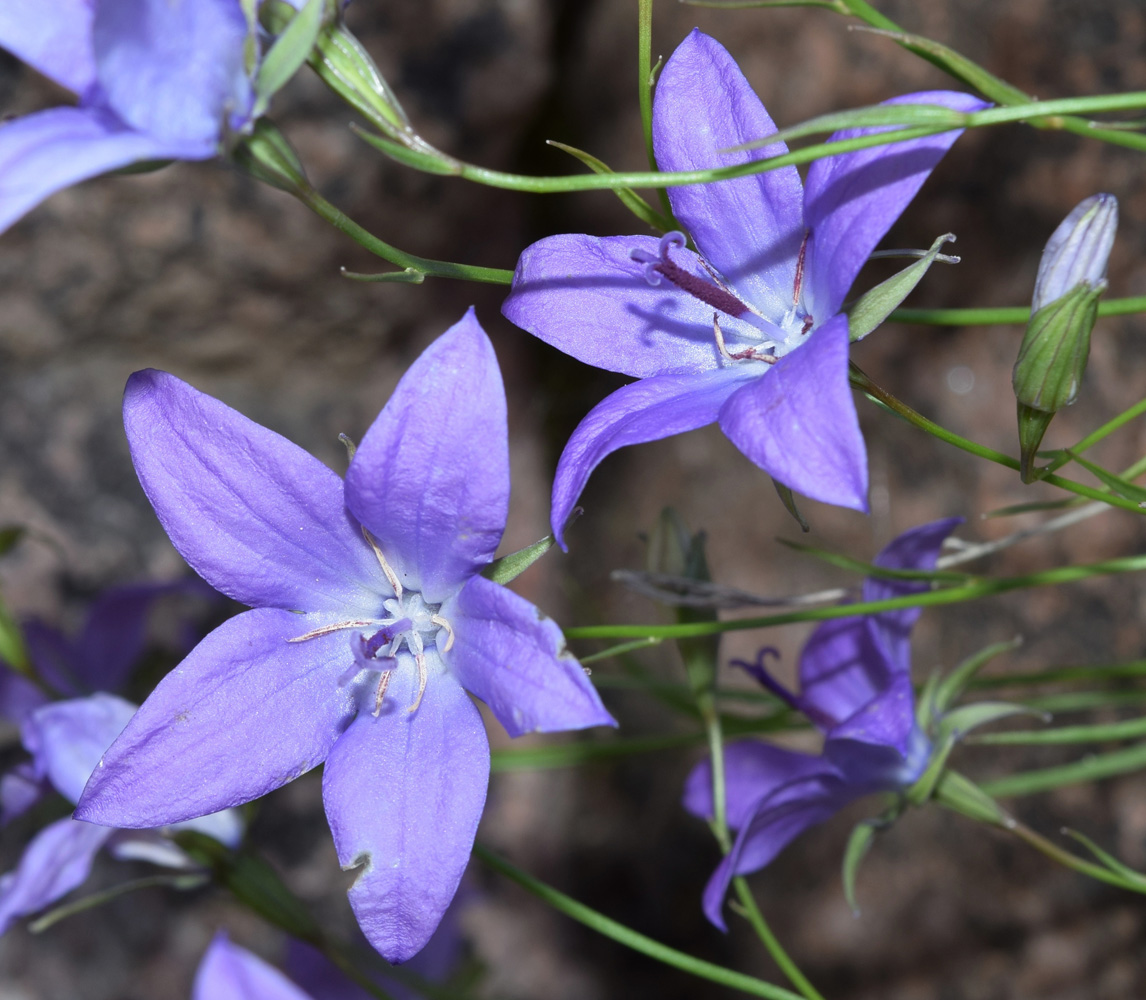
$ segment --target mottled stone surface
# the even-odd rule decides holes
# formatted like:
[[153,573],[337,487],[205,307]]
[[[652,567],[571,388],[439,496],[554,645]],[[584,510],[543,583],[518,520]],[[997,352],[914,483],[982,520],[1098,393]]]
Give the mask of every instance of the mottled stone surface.
[[[145,365],[168,369],[343,468],[339,431],[360,437],[411,359],[472,303],[493,337],[509,384],[514,490],[507,549],[529,543],[547,530],[549,479],[563,440],[587,409],[621,380],[586,369],[527,338],[499,318],[500,288],[431,280],[421,286],[351,284],[338,272],[388,269],[291,200],[220,165],[176,165],[147,176],[103,178],[55,196],[0,239],[0,522],[24,522],[38,533],[0,563],[4,599],[17,611],[75,624],[90,596],[111,582],[176,576],[182,568],[134,480],[118,415],[126,375]],[[870,813],[863,805],[797,844],[755,884],[764,910],[796,958],[831,1000],[1133,1000],[1146,994],[1141,902],[1058,869],[1016,842],[933,810],[911,815],[879,839],[859,878],[860,919],[847,911],[837,873],[849,823]],[[590,150],[617,169],[645,166],[636,108],[636,4],[567,0],[356,0],[349,19],[429,140],[466,159],[509,171],[556,172],[579,169],[545,138]],[[718,855],[707,831],[678,808],[679,784],[696,754],[677,751],[573,771],[496,775],[480,836],[530,871],[631,926],[687,951],[769,977],[778,975],[741,921],[727,939],[702,922],[698,894]],[[610,569],[642,565],[641,533],[667,502],[708,533],[710,566],[719,582],[776,595],[842,584],[849,578],[774,541],[801,537],[765,478],[712,428],[613,456],[593,478],[569,556],[549,556],[516,585],[564,623],[651,620],[659,611],[608,581]],[[1070,206],[1099,189],[1119,196],[1123,221],[1109,271],[1112,295],[1146,294],[1146,200],[1140,154],[1018,126],[963,137],[887,241],[887,246],[927,246],[941,232],[957,233],[961,265],[932,270],[911,305],[1018,305],[1028,300],[1042,243]],[[281,95],[274,112],[324,194],[374,233],[413,253],[508,268],[528,242],[555,231],[640,232],[612,195],[525,196],[414,173],[384,160],[346,129],[352,115],[306,74]],[[181,998],[216,925],[270,957],[281,954],[281,938],[218,894],[147,889],[32,937],[19,928],[0,940],[0,1000]],[[1146,12],[1134,0],[947,0],[927,5],[891,0],[878,6],[910,30],[933,36],[1041,98],[1146,87]],[[695,23],[729,46],[779,123],[947,83],[941,72],[822,9],[703,11],[664,1],[657,5],[653,49],[666,56]],[[475,864],[479,891],[465,921],[492,997],[691,999],[720,992],[636,956],[551,912]],[[860,400],[871,460],[873,517],[804,504],[816,544],[868,558],[898,531],[953,513],[969,518],[964,538],[996,537],[1039,518],[979,521],[986,511],[1055,494],[935,441]],[[916,635],[918,676],[1018,633],[1027,640],[998,670],[1139,657],[1146,594],[1133,576],[928,612]],[[1020,329],[887,326],[855,349],[855,360],[896,395],[958,433],[1005,452],[1014,451],[1010,374]],[[267,799],[252,835],[332,927],[349,927],[344,885],[321,814],[316,775]],[[1075,826],[1138,867],[1146,867],[1146,781],[1133,776],[1018,803],[1020,816],[1047,834]],[[1079,404],[1057,418],[1046,443],[1065,446],[1136,400],[1146,379],[1141,318],[1102,320]],[[1110,513],[1052,538],[1021,545],[980,567],[1002,575],[1138,552],[1145,536],[1134,514]],[[0,63],[0,111],[19,114],[60,100],[54,87],[7,61]],[[1071,752],[968,750],[959,765],[977,776],[1068,760]],[[749,655],[762,640],[779,647],[789,670],[807,627],[730,636],[724,656]],[[645,696],[610,699],[631,733],[679,724]],[[1129,466],[1146,448],[1141,424],[1132,424],[1095,451],[1109,468]],[[16,857],[28,826],[14,826],[0,843],[5,868]],[[666,647],[641,660],[668,679],[680,673]],[[92,887],[122,880],[124,866],[100,864]],[[509,742],[491,722],[495,747]]]

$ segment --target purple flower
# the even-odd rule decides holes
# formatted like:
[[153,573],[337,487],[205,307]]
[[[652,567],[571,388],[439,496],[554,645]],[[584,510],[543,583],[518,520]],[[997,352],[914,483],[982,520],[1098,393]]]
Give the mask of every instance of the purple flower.
[[[705,889],[703,903],[706,915],[718,928],[726,929],[720,910],[731,878],[764,868],[798,834],[829,817],[855,799],[872,792],[902,790],[917,781],[928,763],[931,746],[915,719],[910,671],[910,633],[921,608],[828,620],[817,627],[802,650],[799,666],[800,694],[789,693],[763,667],[770,650],[762,649],[755,664],[739,663],[767,687],[805,715],[826,737],[821,755],[810,755],[751,740],[727,746],[724,754],[727,822],[737,834],[732,850],[720,863]],[[880,553],[874,564],[891,569],[934,569],[942,542],[961,519],[940,520],[903,533]],[[712,815],[711,763],[706,760],[697,765],[686,779],[684,808],[703,819]],[[881,600],[927,590],[927,583],[870,578],[863,583],[863,601]]]
[[196,571],[220,591],[254,608],[221,625],[163,680],[101,762],[78,806],[76,817],[120,826],[153,828],[258,798],[325,761],[322,795],[341,864],[361,871],[350,891],[351,904],[368,939],[389,961],[405,961],[425,944],[453,895],[469,855],[486,794],[490,755],[481,716],[466,690],[483,700],[511,735],[614,723],[578,663],[565,650],[561,630],[526,600],[481,575],[501,540],[508,510],[509,470],[505,395],[494,353],[472,310],[416,360],[358,447],[344,481],[322,463],[283,438],[164,372],[144,371],[131,376],[125,396],[125,424],[137,474],[171,540]]
[[[191,867],[189,858],[158,830],[118,830],[111,827],[65,818],[48,825],[31,840],[16,869],[0,877],[0,934],[4,933],[16,918],[39,911],[81,884],[87,878],[95,853],[105,845],[115,857],[125,860],[142,860],[174,868]],[[22,741],[32,758],[26,772],[30,782],[49,784],[74,805],[102,754],[125,727],[137,708],[117,696],[101,693],[88,697],[46,704],[29,713],[22,725]],[[235,810],[228,810],[180,824],[210,835],[233,847],[242,836],[242,822]]]
[[[960,132],[852,152],[812,163],[805,188],[793,166],[735,180],[667,189],[674,213],[691,235],[699,253],[686,249],[684,235],[608,237],[566,234],[538,241],[522,253],[504,310],[507,319],[583,362],[640,379],[613,393],[590,412],[571,437],[560,460],[553,489],[552,527],[559,540],[566,519],[597,463],[619,447],[666,437],[716,422],[734,444],[776,480],[814,499],[866,511],[867,459],[848,383],[848,327],[840,308],[857,272]],[[787,152],[782,142],[754,152],[720,153],[724,149],[775,133],[775,126],[729,54],[717,41],[694,29],[666,64],[657,84],[653,116],[654,147],[661,170],[682,171],[737,164]],[[967,94],[939,91],[907,95],[887,103],[925,103],[969,112],[985,106]],[[863,129],[836,133],[837,141],[873,131]]]
[[50,194],[88,178],[144,160],[201,160],[217,156],[228,133],[248,126],[256,98],[243,55],[250,31],[239,0],[51,0],[5,0],[0,6],[0,45],[79,98],[78,107],[62,106],[20,117],[0,126],[0,230],[5,229]]
[[232,943],[224,932],[219,932],[212,941],[199,966],[192,989],[192,1000],[327,1000],[321,994],[313,998],[276,969],[247,950]]

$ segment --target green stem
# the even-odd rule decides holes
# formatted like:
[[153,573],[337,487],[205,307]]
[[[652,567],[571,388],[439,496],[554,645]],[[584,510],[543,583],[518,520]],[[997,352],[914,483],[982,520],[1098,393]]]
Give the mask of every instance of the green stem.
[[719,634],[730,631],[766,628],[801,622],[829,620],[857,615],[873,614],[913,607],[931,607],[960,603],[1021,589],[1066,584],[1099,575],[1146,570],[1146,554],[1075,566],[1061,567],[1028,575],[981,580],[969,584],[882,600],[824,607],[735,620],[668,625],[604,625],[575,627],[564,630],[569,639],[687,638]]
[[1012,820],[1001,827],[1012,833],[1034,848],[1053,860],[1071,869],[1101,881],[1132,891],[1143,891],[1136,888],[1125,878],[1103,867],[1084,860],[1055,844],[1045,837],[1016,820]]
[[[1067,451],[1075,455],[1080,454],[1137,417],[1146,412],[1146,398],[1140,401],[1087,435]],[[1047,471],[1052,472],[1071,461],[1072,456],[1068,454],[1047,464]],[[1135,469],[1133,467],[1121,474],[1124,479]]]
[[[947,443],[976,456],[1017,471],[1021,463],[1016,459],[960,436],[925,417],[876,384],[853,363],[850,367],[850,378],[853,385],[916,427]],[[1099,488],[1092,487],[1064,477],[1050,474],[1041,476],[1039,480],[1084,497],[1104,502],[1140,514],[1144,513],[1138,503]]]
[[430,276],[508,285],[512,282],[513,272],[509,270],[468,265],[425,258],[407,253],[383,241],[363,228],[326,200],[313,189],[304,189],[295,195],[319,216],[373,254],[399,267],[411,269]]
[[765,920],[744,878],[736,877],[732,882],[745,916],[767,948],[770,954],[784,973],[808,1000],[824,1000],[823,996],[804,975],[796,964],[789,957]]
[[[896,309],[889,315],[888,320],[906,323],[953,326],[1024,324],[1031,318],[1029,306],[1001,307],[946,309]],[[1133,314],[1146,311],[1146,296],[1109,299],[1099,303],[1098,316],[1116,316]]]
[[1142,737],[1146,736],[1146,716],[1113,723],[1059,727],[1043,730],[1013,731],[976,735],[972,734],[964,739],[966,743],[989,745],[1056,745],[1105,741]]
[[[652,134],[652,97],[653,93],[652,42],[652,22],[653,0],[639,0],[638,17],[638,92],[641,120],[646,149],[647,160],[652,171],[657,169]],[[663,213],[671,221],[674,217],[673,210],[667,196],[667,190],[660,186],[657,190]]]
[[474,854],[486,865],[513,881],[548,905],[606,937],[653,959],[690,974],[751,995],[776,1000],[805,1000],[797,994],[764,981],[697,958],[664,945],[609,918],[535,878],[480,844],[474,844]]
[[1014,774],[981,785],[982,790],[992,797],[1001,798],[1024,796],[1071,785],[1083,784],[1139,770],[1146,766],[1146,744],[1138,744],[1124,749],[1103,754],[1091,755],[1065,765]]

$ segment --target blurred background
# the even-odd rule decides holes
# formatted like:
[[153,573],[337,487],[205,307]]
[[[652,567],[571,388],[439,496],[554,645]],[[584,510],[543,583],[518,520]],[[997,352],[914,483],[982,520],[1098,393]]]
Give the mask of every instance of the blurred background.
[[[132,471],[118,413],[123,384],[133,369],[166,368],[344,470],[340,432],[359,439],[413,358],[472,304],[494,340],[508,387],[514,491],[506,551],[547,533],[549,484],[560,448],[581,416],[623,379],[586,368],[527,336],[499,317],[503,288],[430,279],[423,286],[351,284],[338,272],[388,269],[287,197],[219,164],[177,164],[147,176],[102,178],[56,195],[0,238],[0,522],[25,524],[39,533],[0,562],[0,588],[14,612],[75,626],[93,596],[109,584],[174,578],[187,571],[153,516]],[[859,918],[845,905],[838,870],[850,825],[875,809],[862,803],[799,841],[753,883],[764,912],[805,972],[832,1000],[1128,1000],[1146,995],[1146,902],[1066,872],[1004,837],[933,809],[911,813],[878,840],[859,877]],[[464,159],[505,170],[552,174],[582,169],[543,141],[553,138],[591,152],[616,169],[644,169],[636,86],[636,3],[613,0],[354,0],[347,17],[428,141]],[[725,937],[703,921],[699,894],[719,855],[707,829],[679,808],[680,783],[699,753],[680,750],[572,770],[495,774],[479,838],[572,896],[672,946],[779,981],[778,974],[742,921]],[[802,537],[765,477],[713,428],[613,455],[591,480],[567,555],[549,554],[514,585],[564,625],[661,620],[666,612],[609,580],[613,568],[643,568],[645,533],[667,503],[706,535],[715,580],[765,595],[797,593],[855,581],[775,542]],[[1141,154],[1015,125],[962,137],[884,244],[926,248],[939,233],[957,233],[958,266],[935,266],[907,305],[955,307],[1028,304],[1043,242],[1082,197],[1105,190],[1120,198],[1121,224],[1110,267],[1110,295],[1146,295],[1146,192]],[[511,269],[524,246],[552,232],[643,232],[612,194],[525,196],[416,173],[387,161],[349,132],[350,113],[306,70],[278,98],[272,111],[324,195],[377,235],[415,254]],[[274,962],[283,956],[283,939],[214,890],[189,895],[151,888],[65,921],[39,937],[18,926],[0,940],[0,1000],[136,1000],[186,997],[194,968],[217,926]],[[885,0],[877,6],[908,29],[946,43],[1040,99],[1146,88],[1146,9],[1135,0]],[[941,72],[826,10],[703,10],[661,0],[654,12],[654,55],[667,56],[695,24],[727,45],[781,127],[821,113],[951,84]],[[732,995],[635,955],[552,912],[473,862],[474,896],[462,920],[490,997],[581,1000]],[[872,517],[803,502],[814,544],[868,559],[898,532],[940,516],[965,516],[961,537],[979,541],[1039,522],[1038,514],[984,521],[983,513],[1056,494],[947,447],[858,399],[872,466]],[[1026,644],[991,669],[1031,669],[1142,657],[1145,588],[1136,576],[926,612],[915,635],[917,680],[994,642],[1022,634]],[[855,360],[890,391],[949,428],[999,450],[1016,453],[1010,374],[1021,327],[938,328],[887,324],[854,350]],[[270,796],[251,831],[290,884],[333,928],[353,926],[314,774]],[[1146,868],[1146,776],[1131,776],[1012,803],[1023,820],[1053,837],[1064,824],[1082,830],[1131,865]],[[1065,446],[1141,397],[1146,375],[1142,318],[1100,320],[1080,401],[1052,424],[1045,446]],[[1051,537],[1018,546],[974,568],[1006,575],[1136,553],[1145,538],[1140,518],[1115,510]],[[63,94],[0,53],[0,112],[16,115],[59,103]],[[1074,752],[964,750],[957,767],[984,776],[1071,759]],[[630,736],[681,725],[647,696],[605,692]],[[730,636],[722,659],[777,645],[789,674],[808,627]],[[1143,430],[1132,424],[1095,451],[1103,466],[1120,469],[1143,454]],[[676,654],[666,646],[642,657],[647,669],[680,680]],[[2,870],[12,866],[29,831],[14,826],[0,840]],[[124,878],[122,864],[100,863],[87,889]],[[859,279],[864,288],[891,272],[874,266]],[[510,742],[491,721],[493,745]]]

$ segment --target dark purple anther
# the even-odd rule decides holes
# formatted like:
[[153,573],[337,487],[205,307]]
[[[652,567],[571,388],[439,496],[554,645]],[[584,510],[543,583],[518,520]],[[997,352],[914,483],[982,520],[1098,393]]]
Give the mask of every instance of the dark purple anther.
[[376,658],[379,650],[393,642],[394,638],[410,628],[412,624],[409,619],[402,619],[391,624],[368,637],[364,635],[360,636],[361,649],[364,656],[369,659]]
[[657,256],[636,248],[631,251],[631,259],[643,265],[644,278],[654,287],[660,284],[662,276],[693,297],[730,316],[739,317],[748,312],[748,307],[732,294],[696,275],[686,271],[671,261],[668,253],[670,248],[682,249],[686,243],[686,237],[680,231],[672,231],[661,237]]

